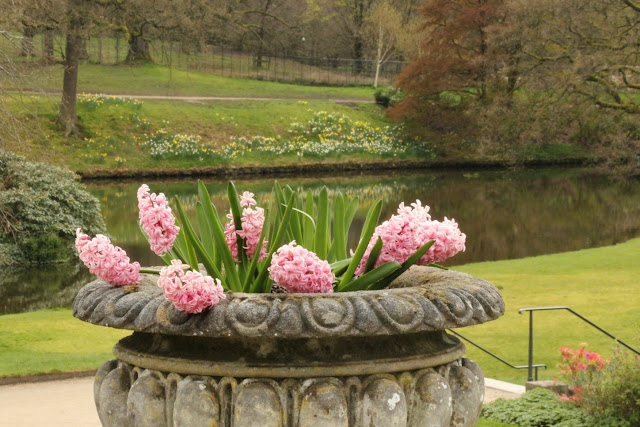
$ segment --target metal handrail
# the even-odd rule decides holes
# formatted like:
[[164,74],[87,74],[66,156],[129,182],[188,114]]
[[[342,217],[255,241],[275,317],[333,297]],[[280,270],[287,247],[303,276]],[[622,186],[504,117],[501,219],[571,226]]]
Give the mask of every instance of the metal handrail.
[[535,369],[535,375],[536,381],[538,378],[538,368],[543,367],[541,368],[547,369],[547,364],[541,364],[531,365],[531,363],[528,365],[514,365],[508,362],[499,356],[493,353],[455,331],[449,329],[448,331],[473,345],[501,362],[506,365],[514,369],[523,369],[531,367]]
[[[528,381],[532,381],[533,342],[533,311],[566,310],[582,320],[589,324],[628,349],[639,355],[639,352],[600,327],[587,319],[567,306],[554,306],[552,307],[547,307],[525,308],[518,311],[519,314],[528,311],[530,315],[529,318],[529,358]],[[537,378],[537,369],[536,371],[536,380]]]

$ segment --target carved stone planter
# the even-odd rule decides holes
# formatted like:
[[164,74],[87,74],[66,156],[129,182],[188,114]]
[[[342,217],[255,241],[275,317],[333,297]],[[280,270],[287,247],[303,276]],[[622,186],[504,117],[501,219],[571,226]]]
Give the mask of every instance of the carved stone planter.
[[198,315],[185,315],[165,300],[155,282],[157,276],[146,276],[137,293],[110,286],[99,280],[85,286],[74,301],[74,315],[80,319],[100,325],[134,330],[133,334],[116,344],[114,352],[117,359],[105,363],[97,373],[94,387],[96,406],[104,426],[421,426],[472,426],[478,418],[484,391],[484,377],[478,365],[464,357],[465,346],[444,330],[491,321],[504,313],[504,305],[498,290],[490,283],[462,273],[425,267],[414,267],[399,278],[387,290],[328,294],[232,294],[211,310]]

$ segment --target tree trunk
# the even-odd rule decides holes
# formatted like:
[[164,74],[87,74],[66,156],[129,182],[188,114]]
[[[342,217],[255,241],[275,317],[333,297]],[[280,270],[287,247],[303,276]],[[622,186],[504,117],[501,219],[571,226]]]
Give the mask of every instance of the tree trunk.
[[67,136],[76,131],[77,118],[76,113],[77,84],[79,56],[82,43],[81,24],[78,18],[72,18],[69,23],[69,27],[66,39],[65,58],[65,63],[63,79],[62,101],[60,106],[59,121],[65,128],[65,133]]
[[150,54],[149,43],[142,34],[138,35],[131,34],[129,40],[129,48],[125,62],[132,63],[137,63],[152,62]]
[[21,49],[20,56],[31,58],[34,53],[34,43],[33,38],[34,34],[34,30],[30,27],[24,26],[23,33],[21,43]]
[[54,55],[54,35],[53,30],[45,30],[44,35],[44,53],[43,57],[46,64],[53,64],[55,60]]
[[362,39],[359,35],[355,37],[353,47],[353,58],[355,62],[355,74],[361,74],[363,70],[363,63],[362,63],[364,44]]
[[262,44],[261,44],[258,49],[254,56],[254,66],[258,68],[261,68],[263,63],[263,57],[264,53],[263,52],[263,48]]
[[97,62],[98,64],[102,64],[103,54],[102,49],[103,45],[102,40],[102,35],[98,36],[98,57]]
[[84,36],[80,38],[80,43],[78,47],[78,59],[84,62],[88,60],[90,57],[87,46],[87,40]]
[[117,64],[119,63],[120,41],[120,34],[118,33],[116,33],[115,38],[115,64]]
[[382,25],[383,24],[379,23],[379,32],[377,48],[376,68],[375,75],[374,84],[374,88],[378,88],[378,83],[379,73],[383,58],[382,59],[383,39],[383,30]]

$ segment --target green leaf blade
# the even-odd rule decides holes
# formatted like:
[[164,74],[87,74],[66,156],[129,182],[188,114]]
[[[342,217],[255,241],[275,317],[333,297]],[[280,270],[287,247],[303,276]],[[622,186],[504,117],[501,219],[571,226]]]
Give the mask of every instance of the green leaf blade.
[[379,282],[401,268],[403,266],[396,261],[391,261],[381,265],[377,268],[367,273],[352,281],[342,288],[340,292],[356,291],[369,289],[369,287],[378,282]]

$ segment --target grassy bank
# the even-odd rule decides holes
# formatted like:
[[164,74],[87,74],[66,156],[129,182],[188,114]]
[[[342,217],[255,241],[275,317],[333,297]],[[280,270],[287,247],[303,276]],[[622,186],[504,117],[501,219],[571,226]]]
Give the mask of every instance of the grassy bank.
[[[472,264],[456,268],[489,280],[500,287],[507,307],[506,315],[494,322],[458,330],[460,332],[515,364],[526,364],[528,332],[527,317],[516,314],[519,308],[540,306],[567,305],[636,348],[640,347],[638,332],[640,325],[638,277],[640,277],[640,238],[619,245],[573,252],[515,260]],[[97,368],[102,363],[112,357],[111,348],[116,341],[128,332],[90,325],[74,319],[70,309],[59,309],[12,315],[0,316],[0,377]],[[564,312],[537,313],[535,320],[535,363],[547,363],[550,369],[541,373],[541,378],[556,378],[559,373],[556,367],[559,356],[558,348],[564,345],[576,348],[582,342],[588,343],[588,348],[606,355],[614,348],[611,340]],[[479,362],[487,377],[523,384],[526,379],[526,371],[514,371],[468,345],[468,356]]]
[[56,121],[58,99],[50,96],[32,96],[13,104],[16,111],[28,120],[29,127],[36,129],[27,139],[27,143],[4,141],[5,149],[24,155],[29,159],[50,162],[79,171],[125,169],[136,171],[233,165],[237,166],[284,165],[296,164],[302,160],[314,162],[364,161],[403,156],[398,144],[404,144],[401,133],[387,130],[395,126],[384,116],[384,111],[376,105],[367,103],[347,105],[322,100],[310,101],[281,100],[277,101],[222,101],[192,102],[161,100],[139,100],[108,97],[80,96],[78,104],[79,130],[77,134],[67,137]]

